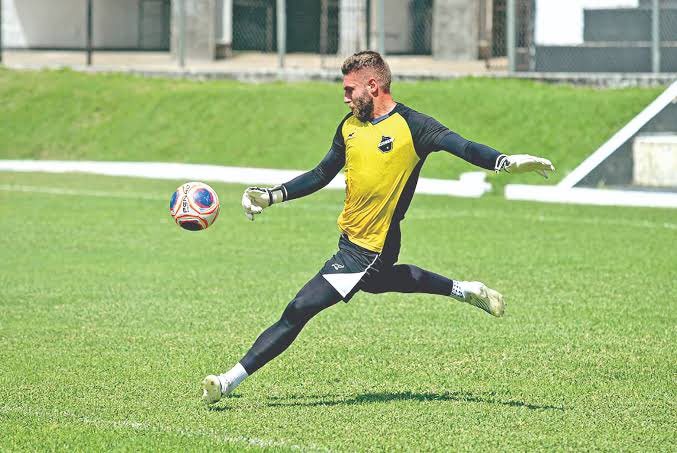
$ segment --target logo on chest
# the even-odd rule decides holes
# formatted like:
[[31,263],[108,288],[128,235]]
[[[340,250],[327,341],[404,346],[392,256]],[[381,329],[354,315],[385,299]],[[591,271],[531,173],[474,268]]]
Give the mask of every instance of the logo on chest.
[[382,136],[380,143],[378,144],[378,148],[381,152],[385,153],[389,152],[393,149],[393,145],[394,139],[391,137],[386,136]]

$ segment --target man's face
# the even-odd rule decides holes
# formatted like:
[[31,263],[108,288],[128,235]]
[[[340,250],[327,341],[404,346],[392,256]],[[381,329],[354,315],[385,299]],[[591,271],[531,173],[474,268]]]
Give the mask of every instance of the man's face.
[[344,97],[344,101],[352,111],[355,117],[359,120],[363,122],[371,120],[373,116],[374,106],[373,98],[369,90],[369,80],[362,76],[356,72],[345,75],[343,81]]

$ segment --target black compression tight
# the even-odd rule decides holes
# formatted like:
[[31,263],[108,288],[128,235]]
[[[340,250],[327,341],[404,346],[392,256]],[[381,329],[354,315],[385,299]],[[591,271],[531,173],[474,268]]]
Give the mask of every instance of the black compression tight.
[[453,280],[443,276],[426,270],[413,265],[403,264],[400,264],[387,267],[376,274],[373,279],[369,279],[363,283],[360,290],[374,294],[390,292],[435,294],[447,296],[451,294],[453,284]]
[[[261,334],[240,362],[247,372],[250,375],[287,349],[295,339],[309,320],[321,311],[337,303],[342,300],[340,294],[318,273],[305,285],[288,305],[279,320]],[[422,293],[444,295],[449,295],[452,289],[453,281],[445,277],[411,265],[394,265],[373,273],[360,287],[364,291],[372,293],[398,292],[405,293]]]
[[268,362],[276,357],[289,347],[309,320],[319,312],[341,301],[341,295],[318,273],[305,285],[288,305],[279,320],[261,334],[240,362],[247,372],[250,375]]

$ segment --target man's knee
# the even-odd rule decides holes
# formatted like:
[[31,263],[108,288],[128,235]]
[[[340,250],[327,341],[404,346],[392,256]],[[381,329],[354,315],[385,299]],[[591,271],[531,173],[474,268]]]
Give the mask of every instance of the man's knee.
[[412,265],[402,265],[403,269],[408,276],[409,280],[413,282],[415,287],[418,288],[425,277],[425,272],[420,268],[416,266]]
[[282,317],[282,321],[292,326],[302,324],[306,322],[311,318],[304,307],[304,300],[303,296],[297,295],[287,306],[284,311]]
[[282,321],[290,325],[298,325],[302,326],[314,316],[321,311],[335,304],[341,300],[340,294],[319,274],[304,286],[288,305],[285,310],[282,317]]
[[332,300],[328,302],[326,294],[316,288],[305,288],[300,291],[288,305],[283,314],[282,319],[289,324],[296,326],[302,326],[320,311],[328,306],[333,305],[336,301]]

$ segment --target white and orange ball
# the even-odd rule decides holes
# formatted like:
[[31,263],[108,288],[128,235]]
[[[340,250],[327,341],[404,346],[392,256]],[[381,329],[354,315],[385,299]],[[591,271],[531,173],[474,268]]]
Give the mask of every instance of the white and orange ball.
[[212,225],[218,216],[220,208],[219,200],[217,194],[209,185],[199,182],[189,182],[180,186],[173,194],[170,201],[169,210],[177,225],[187,230],[196,231],[205,229]]

